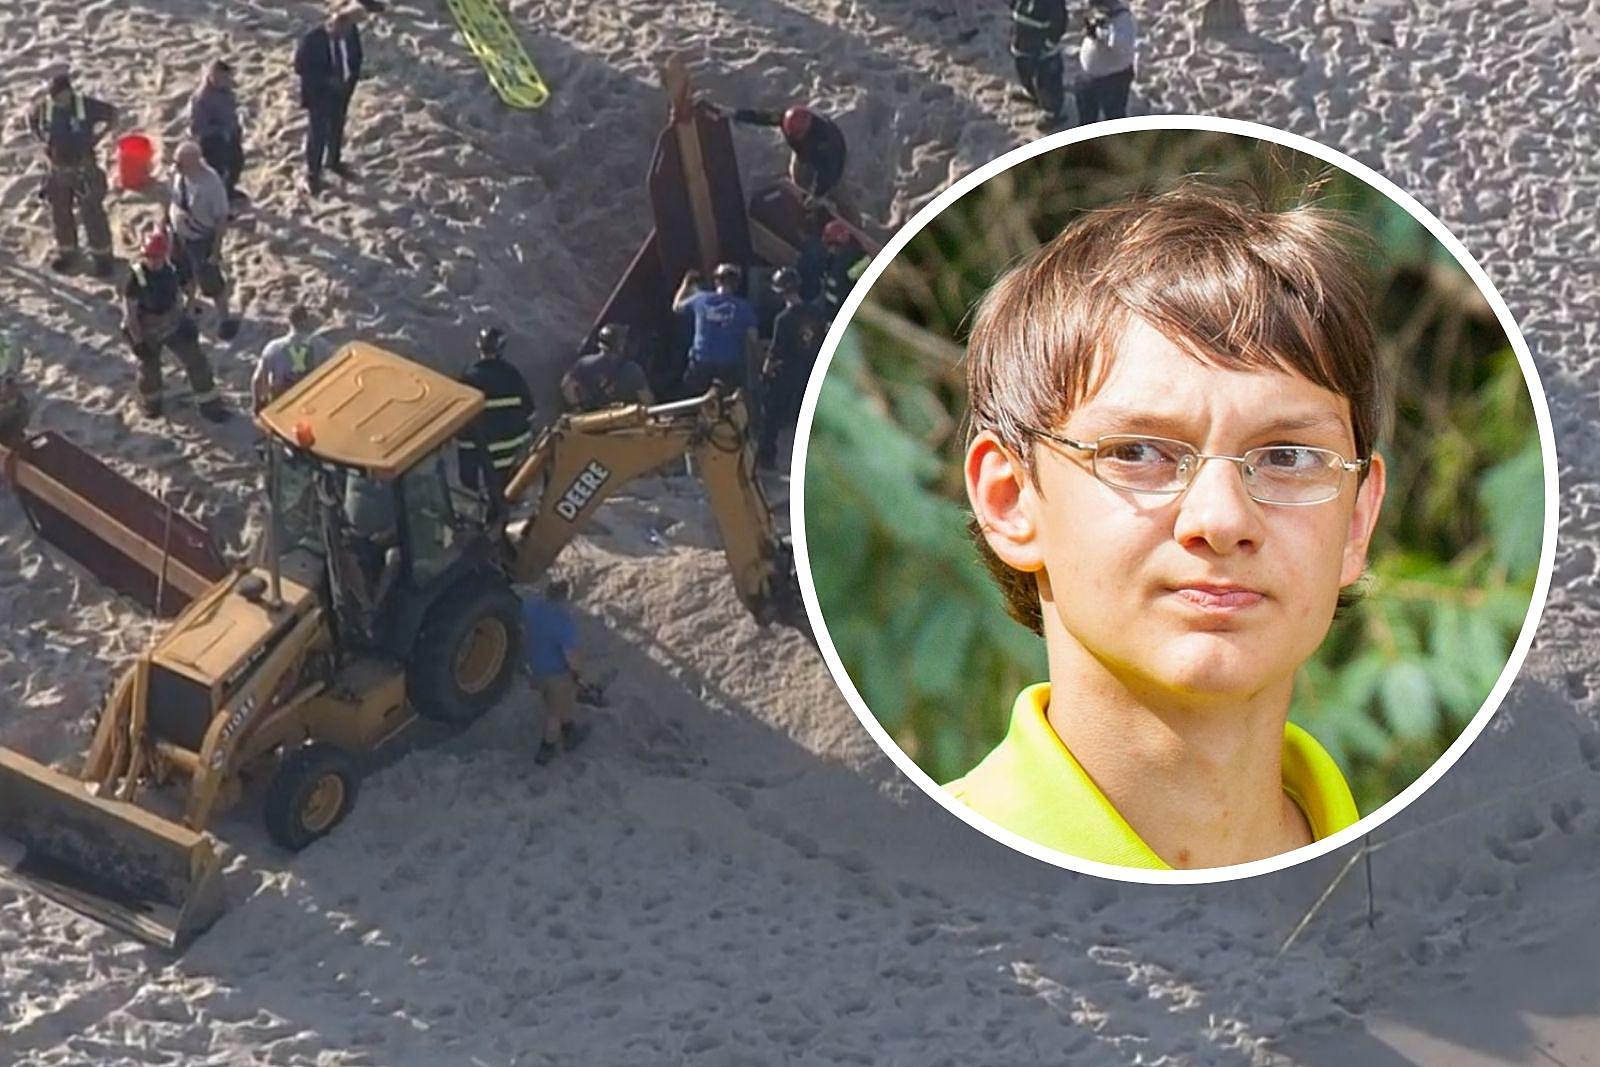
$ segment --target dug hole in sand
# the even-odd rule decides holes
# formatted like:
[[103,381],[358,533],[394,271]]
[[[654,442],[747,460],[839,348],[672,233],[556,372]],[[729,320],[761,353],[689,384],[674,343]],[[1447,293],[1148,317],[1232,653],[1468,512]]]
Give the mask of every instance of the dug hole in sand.
[[[590,671],[611,681],[594,737],[580,754],[534,769],[533,697],[523,689],[461,737],[409,756],[365,782],[360,805],[333,836],[291,859],[268,844],[247,804],[216,828],[232,846],[231,911],[176,962],[7,885],[0,888],[0,1062],[26,1064],[1186,1064],[1592,1064],[1600,1004],[1595,928],[1600,749],[1595,732],[1596,321],[1596,8],[1592,3],[1275,1],[1242,5],[1249,30],[1197,41],[1193,10],[1135,3],[1145,41],[1135,96],[1147,112],[1207,112],[1270,123],[1345,150],[1420,197],[1478,257],[1521,322],[1545,378],[1562,453],[1563,544],[1539,640],[1511,697],[1473,749],[1431,793],[1375,835],[1373,928],[1358,865],[1281,956],[1278,949],[1349,858],[1346,853],[1253,881],[1190,889],[1119,885],[1046,868],[987,841],[934,806],[879,757],[801,636],[757,629],[738,607],[697,489],[679,479],[636,482],[565,555]],[[247,326],[232,344],[207,343],[227,395],[240,406],[253,359],[296,299],[311,303],[336,341],[361,336],[454,373],[485,318],[509,328],[512,353],[552,410],[554,380],[649,223],[642,174],[664,111],[654,67],[669,48],[685,52],[703,89],[732,106],[814,99],[851,138],[851,185],[867,212],[894,226],[961,174],[1031,136],[1033,115],[1006,101],[1005,8],[925,1],[513,2],[508,8],[555,95],[538,114],[508,115],[458,44],[442,5],[404,0],[365,27],[373,78],[357,92],[350,149],[363,180],[308,206],[295,191],[302,121],[286,70],[292,40],[319,9],[264,0],[38,0],[0,7],[0,105],[14,114],[68,41],[84,88],[120,103],[126,122],[171,144],[205,60],[234,55],[249,126],[254,214],[230,247]],[[242,545],[258,519],[251,430],[240,420],[219,433],[184,411],[164,423],[139,419],[107,285],[51,276],[35,152],[12,128],[0,154],[0,319],[36,353],[26,372],[39,427],[59,430]],[[0,498],[0,743],[55,760],[83,751],[97,702],[117,666],[146,645],[154,625],[35,538],[9,496]],[[782,169],[773,137],[744,130],[738,144],[747,175]],[[129,196],[110,208],[122,253],[156,209]]]

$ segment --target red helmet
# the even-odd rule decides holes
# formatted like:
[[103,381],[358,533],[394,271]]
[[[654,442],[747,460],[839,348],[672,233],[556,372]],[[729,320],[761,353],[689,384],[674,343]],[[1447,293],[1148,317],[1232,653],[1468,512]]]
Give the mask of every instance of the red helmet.
[[154,260],[166,259],[170,255],[171,247],[170,239],[164,230],[153,230],[144,237],[141,247],[141,251],[144,258]]
[[810,109],[803,106],[798,105],[789,107],[782,116],[781,129],[786,139],[792,142],[803,139],[811,127],[814,116]]
[[822,237],[824,244],[831,246],[842,246],[849,243],[853,238],[853,233],[849,225],[840,219],[835,218],[830,220],[824,227]]

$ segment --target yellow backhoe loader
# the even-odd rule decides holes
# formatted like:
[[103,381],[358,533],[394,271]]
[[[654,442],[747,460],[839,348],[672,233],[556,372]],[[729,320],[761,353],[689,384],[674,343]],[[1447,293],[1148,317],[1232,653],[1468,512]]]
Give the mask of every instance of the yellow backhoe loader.
[[192,524],[136,518],[106,493],[85,491],[44,459],[66,446],[24,443],[4,458],[8,477],[34,518],[52,517],[63,544],[104,542],[96,558],[159,564],[152,607],[170,606],[172,590],[187,603],[168,631],[114,683],[81,771],[74,777],[0,748],[0,834],[23,848],[8,870],[68,905],[155,944],[178,949],[223,909],[217,844],[207,830],[218,813],[262,783],[265,827],[281,846],[297,850],[329,832],[352,809],[364,760],[419,717],[460,725],[474,720],[506,693],[521,654],[521,611],[514,584],[536,580],[607,496],[631,479],[689,455],[705,485],[739,596],[759,621],[805,624],[791,559],[754,474],[745,409],[738,393],[561,417],[545,431],[503,489],[469,488],[459,476],[457,444],[486,405],[482,393],[399,356],[360,342],[351,344],[263,411],[269,514],[255,559],[206,584],[207,556],[192,547],[175,559],[174,544],[194,541]]

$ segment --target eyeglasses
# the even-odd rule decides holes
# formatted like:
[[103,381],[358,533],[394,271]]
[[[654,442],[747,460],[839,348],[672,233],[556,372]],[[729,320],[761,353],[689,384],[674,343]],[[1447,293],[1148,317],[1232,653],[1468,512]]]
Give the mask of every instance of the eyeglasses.
[[1368,467],[1370,459],[1350,461],[1330,449],[1296,445],[1273,445],[1250,449],[1241,456],[1203,453],[1183,441],[1143,435],[1106,435],[1090,443],[1032,428],[1032,434],[1093,455],[1091,470],[1100,481],[1111,487],[1144,494],[1178,494],[1187,489],[1205,460],[1215,459],[1238,463],[1245,490],[1254,501],[1267,504],[1296,506],[1323,503],[1338,496],[1346,471],[1362,472]]

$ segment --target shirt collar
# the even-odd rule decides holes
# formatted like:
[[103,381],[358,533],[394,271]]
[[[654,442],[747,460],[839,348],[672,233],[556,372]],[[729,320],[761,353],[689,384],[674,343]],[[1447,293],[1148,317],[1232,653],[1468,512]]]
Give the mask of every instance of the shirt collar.
[[[1034,842],[1077,857],[1120,866],[1168,869],[1168,865],[1140,838],[1069,751],[1048,721],[1050,683],[1040,683],[1024,689],[1016,699],[1007,736],[972,772],[946,787],[958,798],[1000,826]],[[1282,766],[1284,790],[1305,815],[1317,841],[1357,821],[1359,815],[1342,773],[1327,752],[1302,728],[1286,722]]]

